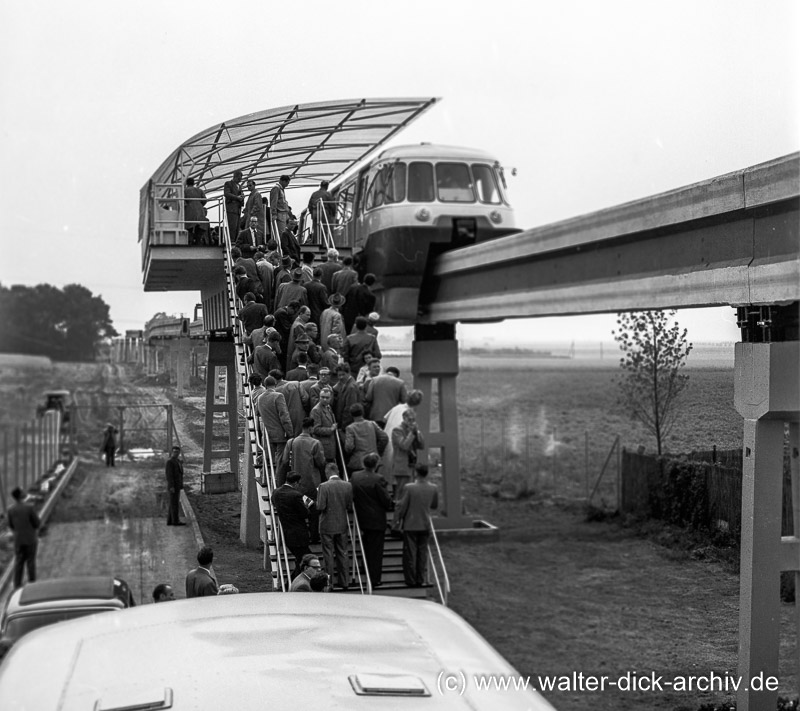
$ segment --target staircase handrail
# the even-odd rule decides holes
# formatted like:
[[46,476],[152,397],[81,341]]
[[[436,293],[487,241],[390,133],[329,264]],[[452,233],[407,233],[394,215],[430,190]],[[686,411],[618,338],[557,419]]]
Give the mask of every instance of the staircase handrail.
[[[316,224],[321,228],[323,243],[326,250],[333,248],[334,244],[333,237],[328,217],[328,213],[324,208],[326,202],[329,203],[332,201],[325,201],[319,199],[315,205],[316,215]],[[336,204],[334,200],[333,204]]]
[[[361,580],[361,576],[357,560],[359,549],[364,566],[366,587],[366,594],[370,595],[374,592],[367,564],[367,559],[357,515],[354,504],[353,506],[352,519],[355,532],[355,538],[350,534],[353,551],[353,563],[360,590],[364,595],[364,586]],[[344,481],[350,481],[343,449],[337,428],[334,435],[342,464],[342,477]],[[348,528],[350,519],[348,515]]]
[[[429,543],[428,548],[428,552],[431,564],[431,568],[433,569],[442,604],[447,606],[447,600],[451,589],[449,579],[436,532],[432,518],[428,513],[428,521],[431,533],[431,539],[434,544],[434,548],[436,552],[436,558],[435,560]],[[443,586],[439,584],[439,576],[436,567],[436,561],[437,559],[442,571]]]
[[[234,329],[235,348],[237,358],[242,365],[243,381],[241,388],[244,397],[245,407],[251,411],[254,430],[255,447],[251,447],[251,455],[254,471],[258,452],[262,453],[262,466],[269,464],[267,477],[265,479],[270,500],[269,512],[272,538],[274,540],[276,563],[277,568],[275,577],[279,579],[281,590],[286,591],[284,570],[288,571],[288,557],[281,524],[270,499],[275,488],[275,468],[267,435],[266,449],[261,442],[260,418],[252,398],[252,391],[249,381],[250,369],[241,335],[242,326],[237,321],[236,303],[238,299],[233,282],[233,264],[230,254],[231,247],[230,232],[226,212],[223,225],[223,239],[226,267],[226,284],[229,298],[231,323]],[[269,534],[265,545],[269,546]],[[268,458],[263,457],[265,448]],[[252,419],[246,416],[248,423]],[[280,559],[283,552],[283,561]]]

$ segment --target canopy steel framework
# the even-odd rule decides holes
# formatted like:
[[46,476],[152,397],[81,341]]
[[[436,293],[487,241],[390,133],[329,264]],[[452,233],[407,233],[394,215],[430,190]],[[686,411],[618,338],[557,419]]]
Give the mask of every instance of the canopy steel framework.
[[263,184],[275,181],[283,174],[288,174],[302,186],[313,185],[322,179],[332,179],[344,173],[431,107],[438,98],[417,98],[357,99],[292,105],[254,113],[226,121],[202,131],[183,143],[170,154],[149,180],[155,183],[181,183],[187,176],[192,176],[201,183],[208,194],[219,193],[234,170],[241,169],[245,179],[253,179]]

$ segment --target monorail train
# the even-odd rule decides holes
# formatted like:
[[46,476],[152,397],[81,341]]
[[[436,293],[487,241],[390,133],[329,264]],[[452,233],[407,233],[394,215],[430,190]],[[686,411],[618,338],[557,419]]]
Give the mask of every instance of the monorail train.
[[520,231],[514,226],[514,215],[505,194],[506,184],[501,164],[487,153],[472,149],[422,143],[388,148],[353,175],[333,186],[331,191],[337,203],[337,222],[334,228],[334,244],[352,246],[359,273],[375,273],[377,281],[373,289],[378,299],[376,306],[384,325],[410,325],[417,321],[419,293],[430,257],[452,248],[460,247]]

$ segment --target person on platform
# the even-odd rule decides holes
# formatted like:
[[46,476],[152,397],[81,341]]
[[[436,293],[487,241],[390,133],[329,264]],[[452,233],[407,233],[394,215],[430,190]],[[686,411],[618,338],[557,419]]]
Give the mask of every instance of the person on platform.
[[427,547],[431,529],[430,513],[438,507],[438,491],[427,479],[429,468],[425,465],[417,465],[415,482],[406,486],[397,510],[397,519],[403,534],[403,572],[406,585],[410,587],[420,587],[426,583],[427,571]]
[[205,209],[206,197],[204,191],[195,185],[194,177],[188,177],[185,184],[184,195],[184,215],[185,227],[188,233],[188,245],[198,245],[208,243],[208,222]]
[[171,585],[165,583],[161,583],[156,585],[152,593],[153,602],[158,603],[176,600],[174,591]]
[[14,502],[7,510],[7,520],[8,526],[14,537],[14,589],[21,587],[25,570],[27,570],[27,582],[36,582],[36,559],[38,544],[38,530],[41,525],[40,519],[33,505],[27,502],[23,491],[20,487],[16,487],[11,491]]
[[393,504],[386,487],[386,481],[376,471],[380,459],[376,453],[370,453],[363,458],[363,469],[353,473],[351,479],[354,507],[360,527],[368,571],[373,587],[379,587],[382,583],[382,564],[387,517],[387,513],[392,510]]
[[103,440],[100,451],[104,454],[106,467],[115,467],[115,454],[117,446],[116,436],[118,432],[114,425],[109,423],[104,431]]
[[219,588],[216,577],[211,570],[211,566],[213,562],[213,549],[208,546],[204,546],[197,552],[197,558],[198,566],[187,573],[185,584],[186,586],[186,598],[202,597],[207,596],[216,596],[219,592]]
[[235,244],[241,250],[243,255],[249,258],[255,253],[257,245],[262,244],[264,240],[264,233],[259,228],[257,216],[251,216],[245,228],[239,231]]
[[224,183],[223,191],[226,215],[229,233],[231,240],[233,240],[238,236],[241,211],[244,204],[244,199],[243,192],[240,186],[243,176],[242,171],[237,169],[233,172],[232,179]]
[[170,458],[166,461],[165,473],[168,495],[168,502],[167,525],[178,526],[183,526],[187,524],[180,521],[179,511],[180,509],[180,493],[183,489],[184,483],[184,472],[183,465],[180,459],[181,449],[178,445],[172,447]]
[[[271,189],[269,199],[271,220],[276,224],[278,236],[282,235],[287,226],[290,211],[288,203],[286,198],[285,191],[292,179],[287,175],[282,175],[276,185]],[[287,254],[286,249],[283,254]]]
[[302,570],[304,557],[310,553],[308,524],[307,526],[308,510],[303,495],[299,490],[301,476],[294,472],[289,472],[284,484],[276,488],[271,497],[271,501],[280,521],[286,545],[295,560],[295,566],[290,577],[294,580]]
[[316,579],[317,575],[322,572],[322,567],[318,557],[315,554],[307,553],[295,564],[299,566],[299,573],[295,574],[297,566],[292,574],[292,581],[290,585],[289,592],[314,592],[311,584],[312,580]]
[[358,373],[362,365],[364,365],[364,355],[368,353],[375,358],[380,359],[382,354],[376,337],[366,333],[367,320],[364,317],[358,316],[355,321],[356,329],[355,333],[348,336],[343,343],[342,354],[345,360],[349,365],[351,373]]
[[388,412],[395,406],[407,402],[407,391],[405,383],[400,377],[399,369],[394,366],[389,366],[384,374],[374,375],[365,388],[365,402],[369,408],[369,417],[381,427],[385,427],[385,419]]
[[247,181],[247,185],[249,192],[247,200],[245,204],[244,213],[245,221],[252,225],[252,219],[256,217],[256,226],[261,235],[260,239],[254,242],[254,245],[264,244],[266,232],[266,216],[262,196],[258,190],[255,181],[251,179]]
[[[324,236],[328,231],[335,220],[336,206],[332,196],[328,189],[330,181],[324,180],[320,182],[320,188],[313,192],[308,203],[308,210],[311,215],[313,232],[313,239],[316,244],[324,244]],[[323,204],[319,204],[321,200]]]
[[332,281],[334,274],[342,269],[342,265],[339,261],[339,252],[334,248],[329,248],[326,255],[328,259],[319,266],[322,272],[321,279],[329,295],[334,293]]
[[283,452],[287,440],[293,436],[293,427],[284,395],[276,390],[276,380],[269,375],[264,381],[265,392],[260,395],[258,399],[257,407],[264,432],[264,446],[268,442],[271,449],[273,461],[277,461]]
[[352,509],[353,495],[351,484],[341,479],[336,464],[330,463],[325,466],[326,481],[320,483],[316,507],[319,513],[319,531],[326,570],[333,576],[334,570],[334,558],[338,586],[345,591],[349,588],[349,579],[347,553],[348,511]]

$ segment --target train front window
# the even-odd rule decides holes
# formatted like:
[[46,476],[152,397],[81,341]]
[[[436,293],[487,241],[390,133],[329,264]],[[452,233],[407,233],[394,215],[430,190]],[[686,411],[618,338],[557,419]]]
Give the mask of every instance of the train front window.
[[426,162],[411,162],[408,167],[408,202],[434,202],[433,174],[433,169],[431,164]]
[[385,204],[389,204],[401,202],[405,199],[405,190],[406,168],[404,163],[397,162],[382,166],[374,176],[366,190],[365,203],[365,210],[370,210]]
[[495,174],[490,166],[483,164],[472,164],[472,170],[475,182],[475,187],[479,201],[485,204],[501,204],[502,200]]
[[468,165],[460,163],[436,163],[436,174],[438,198],[441,202],[475,202]]

